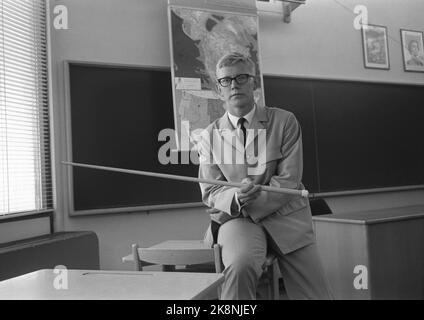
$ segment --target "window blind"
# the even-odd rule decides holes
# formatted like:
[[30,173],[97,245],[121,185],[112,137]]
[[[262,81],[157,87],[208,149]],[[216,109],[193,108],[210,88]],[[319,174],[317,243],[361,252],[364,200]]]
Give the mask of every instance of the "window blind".
[[37,211],[52,208],[52,196],[48,99],[47,66],[46,15],[46,5],[45,0],[0,0],[0,174],[0,215],[31,211]]

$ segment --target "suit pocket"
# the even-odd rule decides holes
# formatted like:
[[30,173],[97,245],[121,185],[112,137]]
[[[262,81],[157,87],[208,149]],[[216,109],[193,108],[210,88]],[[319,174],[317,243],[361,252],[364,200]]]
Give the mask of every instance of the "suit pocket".
[[302,198],[298,198],[294,199],[279,209],[277,211],[279,215],[285,215],[283,216],[289,215],[304,208],[308,206],[308,199],[306,198],[300,197]]

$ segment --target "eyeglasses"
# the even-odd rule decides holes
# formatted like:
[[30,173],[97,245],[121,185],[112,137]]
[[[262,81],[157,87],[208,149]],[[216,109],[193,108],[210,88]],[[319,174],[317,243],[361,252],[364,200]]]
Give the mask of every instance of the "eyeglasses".
[[254,77],[254,76],[247,74],[240,74],[233,77],[225,77],[218,79],[217,80],[219,84],[223,87],[228,87],[230,84],[231,86],[232,81],[235,80],[237,84],[241,85],[246,83],[250,77]]

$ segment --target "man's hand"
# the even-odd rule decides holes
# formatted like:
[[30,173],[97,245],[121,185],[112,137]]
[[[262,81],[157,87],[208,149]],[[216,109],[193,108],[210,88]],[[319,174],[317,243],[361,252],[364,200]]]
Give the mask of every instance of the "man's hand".
[[246,178],[242,180],[242,183],[246,183],[247,185],[240,188],[238,192],[237,193],[237,198],[241,206],[248,204],[253,201],[260,195],[261,187],[257,185],[255,186],[253,182],[250,178]]

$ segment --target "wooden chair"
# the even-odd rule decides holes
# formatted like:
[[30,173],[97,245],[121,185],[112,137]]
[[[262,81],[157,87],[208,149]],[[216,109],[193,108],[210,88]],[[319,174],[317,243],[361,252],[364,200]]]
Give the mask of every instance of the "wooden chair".
[[215,272],[221,273],[222,271],[221,255],[219,245],[215,244],[212,248],[200,240],[172,240],[170,241],[166,241],[153,246],[144,248],[139,246],[138,244],[132,244],[130,254],[122,258],[123,262],[133,262],[136,271],[141,271],[143,266],[152,265],[161,265],[163,271],[176,271],[176,266],[200,265],[214,263]]
[[[135,271],[141,271],[144,266],[153,265],[161,265],[163,271],[198,271],[189,267],[213,263],[215,272],[221,273],[223,269],[220,246],[216,244],[212,248],[201,240],[172,240],[163,242],[153,246],[145,248],[141,247],[137,244],[132,244],[130,254],[122,258],[122,262],[133,262]],[[269,299],[279,300],[278,272],[276,255],[268,254],[265,262],[263,266],[264,270],[264,277],[269,282],[268,289],[268,295]],[[176,270],[176,266],[186,266],[186,269]]]

